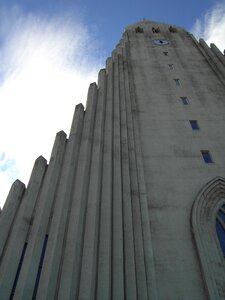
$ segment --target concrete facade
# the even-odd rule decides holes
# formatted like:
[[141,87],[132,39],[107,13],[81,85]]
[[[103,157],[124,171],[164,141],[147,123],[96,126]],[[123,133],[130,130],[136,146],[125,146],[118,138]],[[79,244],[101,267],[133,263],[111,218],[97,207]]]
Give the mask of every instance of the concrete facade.
[[[69,137],[62,131],[57,134],[49,165],[43,157],[37,158],[27,189],[19,180],[13,184],[0,217],[0,299],[61,299],[100,299],[128,299],[181,300],[225,299],[225,259],[216,232],[216,217],[220,208],[225,204],[225,58],[213,43],[209,48],[203,40],[198,41],[182,28],[148,21],[143,21],[127,27],[121,40],[106,63],[106,68],[99,71],[98,84],[92,83],[89,88],[86,109],[80,104],[76,107]],[[209,151],[212,163],[205,163],[201,151]],[[197,122],[197,129],[192,129],[190,121]]]

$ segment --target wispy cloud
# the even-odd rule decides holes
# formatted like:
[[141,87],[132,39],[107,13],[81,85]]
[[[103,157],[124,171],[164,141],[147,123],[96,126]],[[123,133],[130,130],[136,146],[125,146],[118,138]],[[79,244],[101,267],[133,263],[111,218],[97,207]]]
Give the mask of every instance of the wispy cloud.
[[222,51],[225,49],[225,1],[223,1],[218,3],[213,7],[209,10],[201,17],[197,19],[191,31],[193,32],[196,37],[200,38],[204,38],[205,40],[208,44],[212,43],[216,44],[218,48]]
[[97,71],[100,67],[101,62],[100,47],[95,36],[82,21],[69,14],[62,16],[44,16],[25,13],[17,6],[9,10],[1,9],[0,16],[0,63],[2,67],[0,73],[0,144],[5,156],[9,158],[8,163],[4,165],[5,171],[0,169],[0,203],[2,203],[10,186],[6,187],[7,182],[11,183],[17,177],[27,183],[35,159],[42,153],[48,160],[56,131],[64,129],[68,134],[75,104],[82,102],[85,103],[88,85],[97,79]]

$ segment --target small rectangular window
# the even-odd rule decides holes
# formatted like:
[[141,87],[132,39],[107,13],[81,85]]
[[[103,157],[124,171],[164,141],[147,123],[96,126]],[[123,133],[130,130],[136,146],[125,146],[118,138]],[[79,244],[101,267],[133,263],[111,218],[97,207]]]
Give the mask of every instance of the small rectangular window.
[[180,86],[180,79],[174,79],[174,81],[176,85],[176,86]]
[[180,99],[183,105],[188,105],[189,104],[188,99],[187,97],[180,97]]
[[166,51],[162,53],[166,56],[168,56],[168,52]]
[[171,69],[175,68],[173,66],[173,64],[168,64],[169,68]]
[[198,124],[197,120],[189,120],[191,126],[193,130],[199,130],[200,129]]
[[213,163],[213,161],[209,150],[201,150],[201,153],[205,163]]

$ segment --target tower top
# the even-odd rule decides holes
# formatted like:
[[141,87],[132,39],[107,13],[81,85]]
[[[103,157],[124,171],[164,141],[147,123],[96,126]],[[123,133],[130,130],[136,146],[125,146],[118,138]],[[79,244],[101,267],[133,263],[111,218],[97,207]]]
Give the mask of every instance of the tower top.
[[125,28],[125,32],[133,31],[134,30],[138,31],[139,30],[144,32],[145,31],[153,31],[153,33],[159,33],[162,31],[166,31],[169,29],[170,32],[172,32],[187,31],[182,28],[174,25],[173,25],[160,22],[150,21],[152,20],[146,20],[144,19],[140,21],[130,25]]

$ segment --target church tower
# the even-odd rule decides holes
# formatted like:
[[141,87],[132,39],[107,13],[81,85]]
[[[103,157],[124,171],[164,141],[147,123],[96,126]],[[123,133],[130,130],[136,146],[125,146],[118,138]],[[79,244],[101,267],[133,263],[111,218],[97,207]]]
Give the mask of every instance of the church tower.
[[47,300],[112,300],[206,300],[225,299],[225,107],[225,58],[213,43],[208,47],[204,40],[197,41],[193,36],[182,28],[148,21],[142,21],[126,28],[122,38],[106,62],[106,67],[99,72],[98,83],[90,84],[85,111],[82,103],[76,106],[69,137],[62,131],[57,134],[49,163],[41,156],[36,160],[27,189],[18,179],[12,186],[0,217],[0,300],[26,300],[30,299]]

